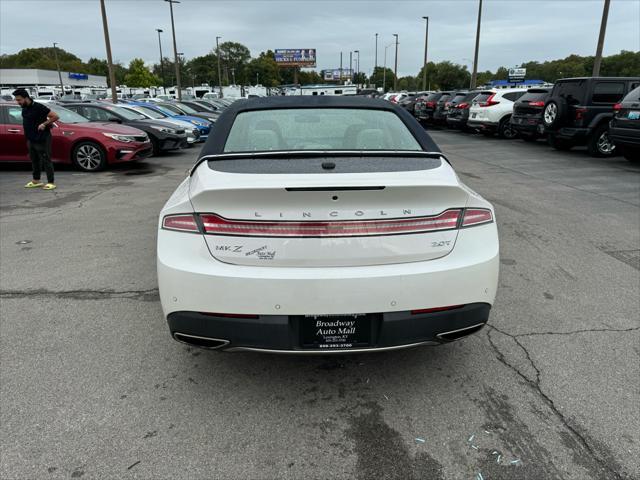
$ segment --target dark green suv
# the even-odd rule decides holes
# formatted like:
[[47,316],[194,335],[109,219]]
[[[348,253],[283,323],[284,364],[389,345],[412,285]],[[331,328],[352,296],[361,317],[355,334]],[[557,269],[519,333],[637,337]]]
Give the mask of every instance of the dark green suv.
[[613,107],[629,92],[640,85],[640,77],[583,77],[562,79],[556,82],[546,103],[543,111],[542,120],[551,146],[560,150],[567,150],[574,146],[585,145],[592,156],[611,156],[615,154],[615,146],[610,140],[608,134],[609,122],[614,116]]

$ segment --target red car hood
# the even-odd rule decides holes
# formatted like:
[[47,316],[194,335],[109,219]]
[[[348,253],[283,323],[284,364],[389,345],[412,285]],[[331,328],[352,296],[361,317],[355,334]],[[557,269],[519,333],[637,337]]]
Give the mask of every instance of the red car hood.
[[136,128],[112,122],[98,123],[100,122],[72,123],[58,122],[61,128],[92,131],[99,132],[134,135],[138,135],[144,132]]

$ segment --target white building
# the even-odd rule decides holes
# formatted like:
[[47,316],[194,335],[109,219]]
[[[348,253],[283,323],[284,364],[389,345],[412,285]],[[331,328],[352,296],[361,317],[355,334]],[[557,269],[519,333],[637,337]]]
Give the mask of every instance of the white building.
[[[59,86],[60,82],[58,72],[54,70],[32,69],[0,69],[0,86],[5,87],[18,87]],[[107,78],[103,76],[62,71],[61,73],[63,85],[74,88],[89,87],[96,87],[107,88]]]

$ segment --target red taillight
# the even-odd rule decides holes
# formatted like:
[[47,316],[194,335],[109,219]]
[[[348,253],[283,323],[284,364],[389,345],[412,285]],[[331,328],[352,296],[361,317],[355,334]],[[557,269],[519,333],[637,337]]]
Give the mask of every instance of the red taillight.
[[576,108],[575,113],[575,120],[582,120],[584,117],[584,115],[587,111],[587,109],[585,108]]
[[162,228],[170,230],[199,233],[199,228],[194,216],[195,215],[189,214],[176,214],[174,215],[168,215],[163,218]]
[[459,104],[458,103],[457,108],[461,109],[465,109],[469,108],[469,104],[467,102],[463,102]]
[[491,223],[493,221],[492,212],[487,209],[475,209],[471,208],[465,210],[462,223],[462,227],[474,226],[487,223]]
[[478,102],[477,105],[481,107],[487,107],[499,104],[501,102],[494,100],[495,94],[491,94],[484,102]]
[[424,105],[431,108],[435,108],[436,104],[435,102],[431,101],[426,101]]
[[464,305],[453,305],[451,306],[439,307],[422,309],[412,310],[410,314],[415,315],[429,313],[441,312],[444,311],[457,309],[466,306]]
[[532,101],[528,103],[528,106],[540,107],[544,107],[545,103],[542,101]]
[[237,236],[268,237],[341,237],[420,233],[453,229],[457,228],[461,210],[456,209],[447,211],[435,216],[384,220],[316,221],[283,221],[279,222],[263,221],[229,220],[214,214],[200,214],[205,234]]
[[613,106],[613,110],[616,112],[620,111],[622,109],[622,105],[621,103],[617,103]]

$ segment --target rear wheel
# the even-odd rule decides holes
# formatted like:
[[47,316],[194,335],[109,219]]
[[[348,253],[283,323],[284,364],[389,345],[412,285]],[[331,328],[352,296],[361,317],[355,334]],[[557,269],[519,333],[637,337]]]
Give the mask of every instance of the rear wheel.
[[567,140],[558,138],[552,135],[548,135],[548,142],[551,147],[557,150],[569,150],[571,149],[573,145],[568,141]]
[[639,163],[640,161],[640,148],[621,147],[620,149],[624,158],[631,162],[635,163]]
[[151,137],[150,135],[150,139],[152,146],[152,155],[154,156],[158,156],[161,152],[161,151],[159,147],[159,143],[158,141],[155,137]]
[[500,122],[498,129],[498,135],[500,138],[511,139],[516,138],[518,134],[516,130],[512,128],[510,121],[511,117],[509,116],[502,119]]
[[75,166],[83,171],[92,172],[101,170],[105,168],[107,164],[107,157],[103,147],[94,142],[85,141],[87,142],[81,142],[74,147],[72,154],[72,161]]
[[597,127],[588,140],[587,149],[591,156],[598,157],[609,157],[615,155],[615,146],[608,136],[608,124],[603,124]]

